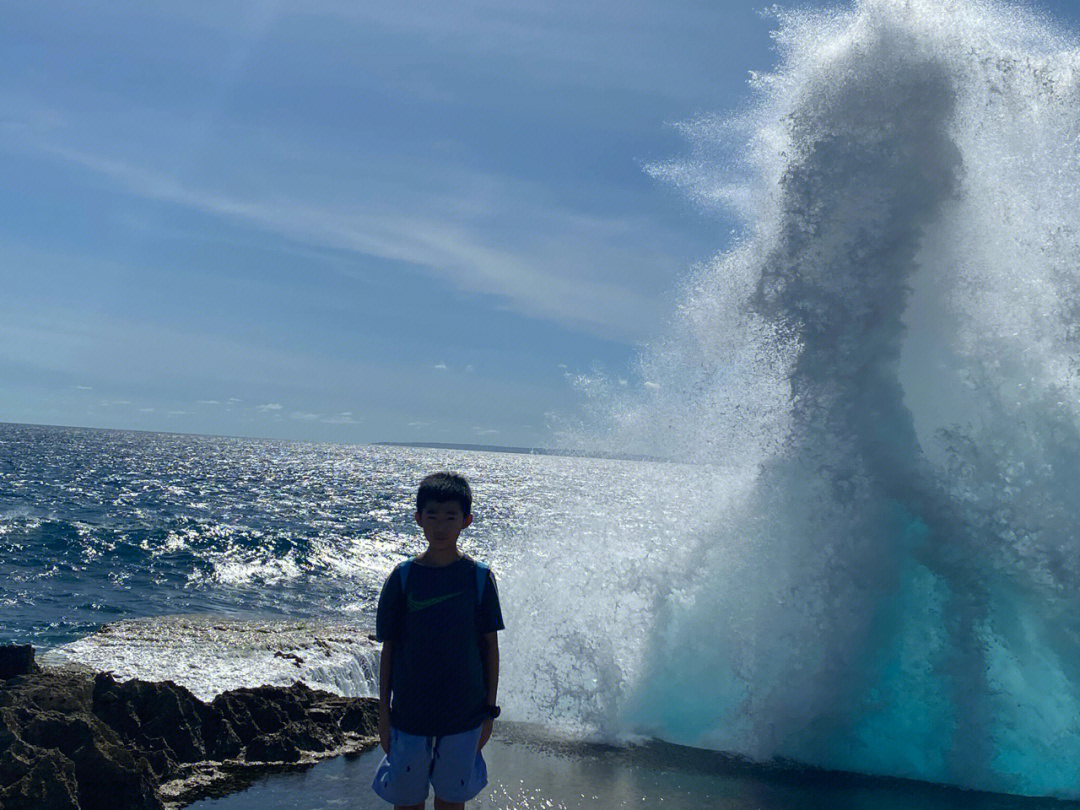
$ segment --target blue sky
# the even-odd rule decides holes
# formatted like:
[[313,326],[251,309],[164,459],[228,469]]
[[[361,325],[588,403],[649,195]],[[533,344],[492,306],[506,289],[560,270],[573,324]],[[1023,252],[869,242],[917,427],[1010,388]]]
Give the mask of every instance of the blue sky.
[[[768,70],[775,60],[760,2],[536,2],[465,0],[455,3],[316,0],[251,3],[43,2],[4,3],[0,42],[0,420],[353,442],[396,440],[547,444],[548,413],[572,413],[579,405],[569,377],[595,368],[630,378],[635,351],[663,330],[680,276],[727,245],[733,223],[696,207],[642,169],[686,151],[672,123],[746,104],[748,70]],[[1048,0],[1031,5],[1080,27],[1080,3]]]

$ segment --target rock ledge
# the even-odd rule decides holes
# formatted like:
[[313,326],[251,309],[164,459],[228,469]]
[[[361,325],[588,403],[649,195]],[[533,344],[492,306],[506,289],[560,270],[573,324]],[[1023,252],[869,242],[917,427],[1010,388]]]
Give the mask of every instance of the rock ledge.
[[377,745],[377,701],[371,698],[345,698],[295,682],[289,687],[268,686],[230,690],[205,703],[174,682],[117,681],[109,674],[74,665],[45,669],[36,664],[31,646],[0,646],[0,807],[10,810],[173,810],[204,797],[223,795],[241,789],[266,772],[308,768],[318,760],[343,754],[354,755]]

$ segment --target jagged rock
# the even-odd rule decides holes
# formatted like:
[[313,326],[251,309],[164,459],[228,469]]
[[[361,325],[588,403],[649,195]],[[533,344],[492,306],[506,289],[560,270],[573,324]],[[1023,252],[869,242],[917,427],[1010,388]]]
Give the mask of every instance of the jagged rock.
[[310,688],[298,681],[289,687],[256,687],[222,693],[209,705],[171,681],[153,682],[135,680],[119,683],[109,673],[94,673],[78,667],[41,668],[34,663],[33,647],[0,647],[0,673],[7,673],[0,685],[0,806],[6,810],[115,810],[157,810],[180,807],[204,796],[218,796],[245,787],[255,775],[271,770],[308,766],[320,758],[365,750],[377,744],[377,702],[367,698],[344,698]]
[[30,645],[7,645],[0,648],[0,679],[6,679],[21,674],[26,674],[39,671],[39,667],[34,663],[34,648]]
[[110,675],[100,674],[94,678],[93,713],[140,750],[155,754],[149,762],[159,777],[177,762],[190,762],[208,759],[203,734],[212,710],[187,690],[169,681],[155,683],[136,680],[118,684]]
[[73,763],[78,786],[79,810],[115,810],[120,807],[129,810],[157,810],[163,806],[156,793],[157,781],[145,757],[122,746],[105,744],[99,739],[89,739],[76,749],[70,758]]
[[296,762],[301,758],[300,750],[285,733],[279,733],[261,735],[250,742],[245,750],[245,759],[252,761],[271,761]]
[[44,751],[32,763],[28,763],[28,770],[3,792],[3,807],[9,810],[80,810],[74,764],[70,759],[55,751]]

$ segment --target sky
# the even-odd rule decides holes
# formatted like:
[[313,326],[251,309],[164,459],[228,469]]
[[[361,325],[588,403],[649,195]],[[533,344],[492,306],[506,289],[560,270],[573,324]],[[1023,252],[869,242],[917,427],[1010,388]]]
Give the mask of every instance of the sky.
[[[551,446],[551,421],[581,408],[575,376],[597,372],[633,383],[634,357],[671,319],[680,278],[729,244],[735,223],[650,176],[644,167],[687,153],[675,124],[748,105],[748,73],[774,67],[770,19],[759,1],[415,0],[267,0],[258,3],[28,0],[0,5],[0,421],[343,442],[402,441]],[[1042,0],[1027,5],[1080,28],[1080,2]]]

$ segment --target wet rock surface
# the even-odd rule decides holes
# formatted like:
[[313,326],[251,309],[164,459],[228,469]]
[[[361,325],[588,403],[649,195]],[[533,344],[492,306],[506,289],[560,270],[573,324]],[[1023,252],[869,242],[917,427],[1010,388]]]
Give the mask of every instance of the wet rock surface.
[[207,704],[174,682],[117,681],[108,673],[99,673],[77,664],[54,668],[36,665],[32,647],[0,646],[0,809],[19,810],[171,810],[208,796],[219,796],[239,790],[263,773],[307,767],[322,758],[365,751],[377,744],[377,702],[370,698],[347,698],[312,689],[299,681],[288,687],[268,686],[228,691]]

